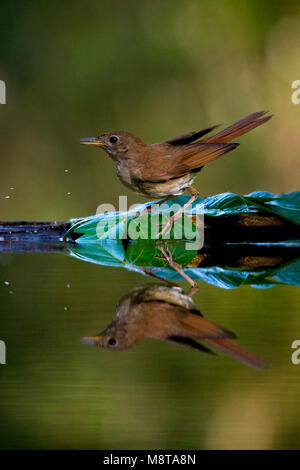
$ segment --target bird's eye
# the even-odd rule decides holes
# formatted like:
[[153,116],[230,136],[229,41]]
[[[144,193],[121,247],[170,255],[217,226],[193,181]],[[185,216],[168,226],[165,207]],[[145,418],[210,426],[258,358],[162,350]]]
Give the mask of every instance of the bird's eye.
[[117,136],[113,135],[114,136],[111,136],[109,140],[111,144],[112,142],[113,144],[117,142],[119,139]]
[[111,338],[108,340],[108,344],[111,346],[115,346],[117,343],[116,339],[115,338]]

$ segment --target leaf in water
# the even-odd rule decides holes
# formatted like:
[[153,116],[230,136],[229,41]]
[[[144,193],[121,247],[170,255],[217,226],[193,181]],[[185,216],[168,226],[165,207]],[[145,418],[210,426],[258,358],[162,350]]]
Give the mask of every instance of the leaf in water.
[[[187,266],[194,258],[198,252],[197,250],[187,250],[185,244],[189,242],[177,241],[172,242],[168,242],[167,246],[170,250],[173,260],[178,263],[183,267]],[[164,245],[159,243],[156,246],[156,250],[155,257],[153,257],[151,265],[148,267],[159,267],[168,268],[169,264],[163,257],[162,253],[158,248],[161,244],[162,248]]]
[[[147,240],[151,239],[154,240],[158,239],[177,240],[193,240],[200,238],[198,234],[196,226],[192,219],[191,215],[184,215],[176,220],[173,225],[170,232],[165,234],[160,234],[161,230],[168,221],[173,212],[166,209],[164,209],[162,213],[153,213],[139,216],[129,219],[127,223],[127,232],[129,239],[134,240],[142,239],[143,240]],[[178,206],[179,209],[182,206]]]
[[155,215],[151,216],[148,213],[143,215],[139,215],[135,217],[129,219],[127,223],[127,232],[129,239],[137,241],[138,240],[148,240],[155,237],[151,237],[151,230],[158,225],[159,221],[159,215]]
[[156,253],[156,244],[155,240],[140,240],[142,239],[130,242],[126,250],[126,259],[128,263],[133,264],[139,266],[151,266],[154,257]]
[[[287,194],[281,194],[277,196],[265,191],[257,191],[244,196],[240,196],[233,193],[224,193],[212,196],[205,199],[199,198],[185,210],[184,227],[186,239],[190,237],[195,228],[193,227],[187,230],[189,220],[188,216],[192,214],[202,214],[213,217],[218,217],[224,215],[264,212],[278,215],[296,224],[300,224],[300,191]],[[132,213],[120,212],[114,213],[98,214],[84,219],[73,220],[73,225],[69,232],[83,235],[76,242],[81,243],[88,242],[99,239],[110,238],[122,239],[127,227],[134,239],[141,238],[145,239],[156,238],[151,231],[159,222],[159,214],[146,215],[133,217]],[[189,200],[189,196],[180,196],[167,202],[160,206],[155,206],[160,214],[167,214],[175,203],[181,207]],[[145,204],[139,208],[141,211],[154,204],[160,201],[154,201]],[[174,228],[171,234],[171,239],[175,239],[180,238],[179,234],[174,233]]]
[[77,239],[77,243],[82,243],[88,241],[105,239],[118,240],[122,239],[126,230],[127,214],[121,216],[119,213],[109,213],[105,214],[99,214],[89,218],[85,219],[78,224],[77,223],[74,232],[76,233],[80,233],[83,235]]
[[[259,268],[250,270],[215,266],[200,268],[188,268],[186,267],[193,259],[197,253],[190,250],[185,250],[184,246],[177,242],[167,243],[172,254],[174,261],[185,267],[184,272],[196,281],[201,280],[219,287],[229,289],[238,287],[242,285],[248,285],[255,287],[264,288],[273,286],[277,284],[300,285],[300,258],[288,262],[276,268]],[[163,278],[174,281],[183,281],[179,273],[169,267],[167,262],[163,259],[159,259],[162,255],[158,248],[157,242],[149,240],[147,241],[142,240],[130,243],[127,248],[125,254],[122,242],[111,240],[104,240],[94,243],[72,244],[70,247],[71,254],[81,259],[91,262],[107,266],[126,267],[139,271],[139,266],[153,268],[154,273]]]
[[[263,212],[275,214],[284,218],[296,224],[300,224],[300,191],[285,194],[275,195],[265,191],[258,191],[242,196],[232,193],[223,193],[209,197],[205,199],[199,198],[184,212],[187,214],[195,213],[218,217],[224,215],[230,215],[244,213],[250,213]],[[188,201],[189,196],[182,196],[175,199],[182,205]],[[166,203],[172,205],[175,200],[173,199]]]
[[271,276],[275,279],[280,283],[297,286],[300,286],[300,258],[297,259],[292,261],[284,265],[271,274]]
[[76,257],[93,263],[109,266],[124,266],[125,260],[125,254],[123,246],[121,242],[116,240],[103,240],[95,242],[78,244],[73,244],[69,246],[71,254]]
[[279,215],[296,224],[300,224],[300,191],[293,192],[288,194],[282,194],[275,196],[271,193],[262,191],[258,191],[245,196],[259,204],[263,203],[267,207]]
[[[300,257],[298,259],[288,263],[276,269],[271,268],[265,269],[258,268],[255,270],[242,270],[216,266],[204,268],[187,268],[183,271],[195,281],[201,280],[219,287],[227,289],[237,288],[242,285],[248,285],[259,288],[267,288],[279,284],[284,284],[300,286],[300,271],[299,273]],[[163,278],[174,281],[182,281],[182,277],[176,271],[169,268],[158,269],[153,272]]]
[[[161,254],[153,240],[149,240],[150,228],[157,223],[159,214],[149,216],[148,214],[138,217],[133,217],[131,213],[117,213],[100,214],[82,219],[73,220],[73,225],[70,231],[81,235],[71,249],[76,257],[101,264],[115,266],[126,266],[138,270],[138,266],[153,267],[159,276],[172,280],[178,281],[182,280],[177,272],[169,268],[166,261],[159,259]],[[276,196],[268,192],[258,191],[245,196],[241,196],[231,193],[225,193],[209,197],[205,199],[199,198],[190,206],[186,209],[184,221],[190,221],[189,215],[196,214],[203,214],[215,217],[232,214],[265,212],[278,215],[296,224],[300,224],[300,191]],[[206,268],[186,268],[185,272],[195,280],[202,280],[223,288],[232,288],[244,285],[263,288],[282,283],[294,285],[299,285],[299,261],[295,260],[275,269],[274,268],[250,270],[240,270],[217,266]],[[168,242],[174,260],[184,267],[188,266],[197,254],[197,250],[187,250],[185,244],[175,240]],[[181,206],[188,201],[189,196],[180,196],[165,203],[163,207],[157,208],[161,214],[166,214],[175,203]],[[138,235],[134,243],[129,243],[125,253],[121,239],[127,231],[133,234]],[[281,246],[299,246],[299,242],[295,240],[282,241]],[[143,210],[154,202],[149,202],[139,208]],[[107,236],[116,236],[117,240],[110,240]],[[176,234],[172,228],[171,236],[176,239]],[[183,230],[181,226],[180,236]]]

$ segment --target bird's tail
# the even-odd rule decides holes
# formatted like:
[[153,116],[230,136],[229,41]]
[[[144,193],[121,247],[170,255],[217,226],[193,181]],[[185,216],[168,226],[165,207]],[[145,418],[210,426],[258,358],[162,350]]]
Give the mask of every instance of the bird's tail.
[[233,342],[232,339],[236,339],[236,335],[230,331],[202,317],[200,312],[191,312],[181,320],[181,324],[188,336],[191,338],[197,339],[222,351],[242,362],[250,366],[257,368],[262,368],[268,365],[267,361],[262,359]]
[[269,363],[265,360],[257,356],[243,348],[229,339],[225,338],[223,339],[205,339],[205,343],[207,343],[212,346],[224,352],[249,366],[256,368],[264,368],[269,366]]
[[272,115],[266,115],[267,111],[260,111],[245,117],[228,127],[214,135],[207,138],[200,142],[213,143],[227,143],[231,142],[235,139],[257,127],[263,124],[271,119]]

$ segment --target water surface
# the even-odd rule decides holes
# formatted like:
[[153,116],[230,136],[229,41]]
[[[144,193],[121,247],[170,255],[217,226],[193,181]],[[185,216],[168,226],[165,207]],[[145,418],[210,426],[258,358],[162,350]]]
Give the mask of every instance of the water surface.
[[101,331],[113,318],[116,304],[121,296],[134,287],[148,281],[139,274],[122,269],[98,266],[58,254],[4,254],[0,257],[1,337],[7,345],[7,364],[0,367],[1,381],[0,397],[1,409],[1,448],[64,448],[68,449],[135,448],[225,449],[230,448],[299,448],[300,418],[300,396],[299,367],[291,363],[291,343],[296,339],[300,339],[299,290],[291,286],[280,286],[262,290],[246,286],[231,290],[227,290],[203,283],[195,297],[196,304],[205,316],[238,334],[240,344],[271,362],[272,366],[265,370],[254,370],[220,353],[216,358],[154,340],[146,340],[130,351],[114,352],[83,345],[79,340],[82,336]]

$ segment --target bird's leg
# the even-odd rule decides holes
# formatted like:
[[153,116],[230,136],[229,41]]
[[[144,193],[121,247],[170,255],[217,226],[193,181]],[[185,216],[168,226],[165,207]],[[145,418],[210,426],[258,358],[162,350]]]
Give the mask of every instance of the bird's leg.
[[159,236],[165,233],[170,233],[171,230],[173,226],[175,220],[179,219],[182,215],[187,207],[191,205],[199,196],[199,194],[198,190],[191,186],[190,186],[186,188],[190,193],[191,194],[191,198],[172,216],[170,218],[163,228],[158,234],[158,236]]
[[195,285],[191,287],[187,293],[187,295],[191,297],[197,292],[199,288],[197,284],[195,282]]
[[158,248],[162,253],[165,259],[173,269],[177,271],[188,283],[191,287],[187,295],[191,296],[195,294],[198,290],[198,286],[196,282],[187,275],[183,270],[182,266],[178,263],[174,261],[170,250],[167,246],[166,249],[159,247]]
[[161,277],[157,275],[150,269],[143,267],[139,267],[145,274],[163,282],[164,282],[172,286],[178,287],[178,284],[174,282],[167,279]]

